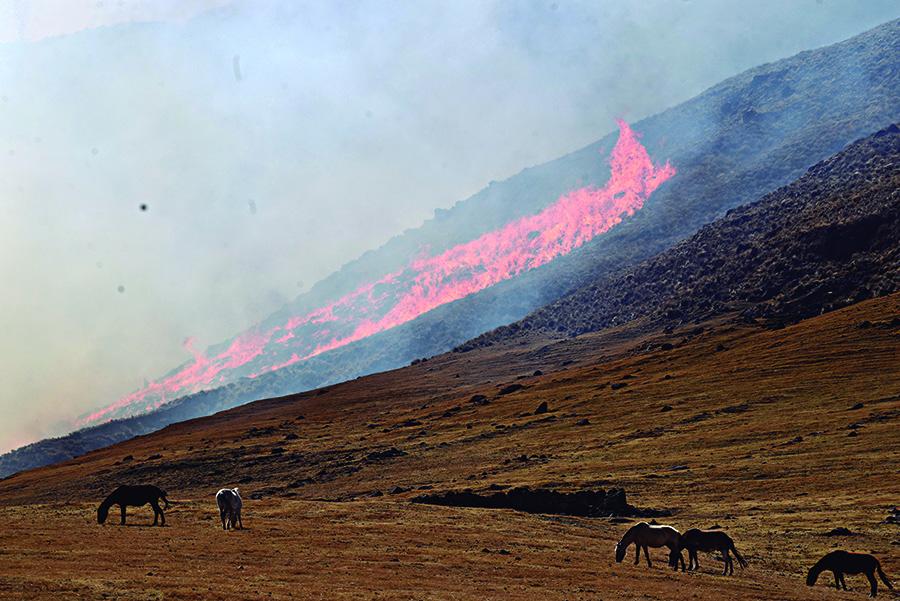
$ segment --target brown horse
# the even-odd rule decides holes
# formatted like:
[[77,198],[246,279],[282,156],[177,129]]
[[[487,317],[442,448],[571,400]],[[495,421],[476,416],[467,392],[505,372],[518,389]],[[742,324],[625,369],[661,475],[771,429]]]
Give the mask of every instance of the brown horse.
[[724,532],[719,530],[710,530],[690,529],[681,536],[679,549],[687,549],[689,554],[689,570],[699,569],[699,564],[697,552],[702,551],[707,552],[718,551],[722,554],[725,565],[723,575],[734,574],[733,562],[728,552],[732,552],[742,568],[746,567],[748,564],[735,548],[733,540]]
[[878,559],[869,554],[852,553],[841,550],[836,550],[825,555],[809,570],[807,578],[807,585],[813,587],[822,571],[832,571],[835,579],[835,586],[838,590],[847,588],[844,578],[844,574],[857,574],[864,573],[867,577],[871,585],[870,597],[876,597],[878,586],[875,576],[876,572],[887,587],[893,591],[892,585],[882,570]]
[[636,550],[634,565],[639,564],[641,548],[643,548],[648,567],[652,567],[651,561],[649,557],[648,547],[658,548],[663,547],[668,547],[670,551],[669,560],[669,565],[677,570],[679,560],[684,571],[684,560],[679,548],[679,543],[681,536],[678,530],[672,527],[663,525],[652,525],[645,522],[640,522],[628,529],[615,548],[615,556],[617,564],[622,561],[626,553],[628,546],[634,543]]

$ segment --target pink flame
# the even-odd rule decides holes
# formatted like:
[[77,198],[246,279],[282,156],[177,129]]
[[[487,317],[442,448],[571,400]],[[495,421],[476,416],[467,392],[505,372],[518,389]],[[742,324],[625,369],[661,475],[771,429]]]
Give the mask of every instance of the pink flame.
[[[585,187],[565,194],[539,213],[512,221],[505,226],[431,257],[419,255],[407,266],[305,315],[291,317],[282,325],[263,332],[253,329],[235,338],[226,350],[211,358],[193,350],[193,339],[186,339],[184,346],[194,357],[193,362],[174,374],[157,381],[76,422],[80,426],[123,416],[149,406],[157,407],[170,398],[233,381],[242,376],[253,377],[294,364],[405,323],[439,306],[462,298],[549,262],[581,246],[596,236],[609,230],[642,207],[645,200],[664,182],[676,173],[671,165],[656,166],[627,123],[619,120],[620,136],[610,156],[611,176],[603,188]],[[233,372],[246,365],[253,371]]]

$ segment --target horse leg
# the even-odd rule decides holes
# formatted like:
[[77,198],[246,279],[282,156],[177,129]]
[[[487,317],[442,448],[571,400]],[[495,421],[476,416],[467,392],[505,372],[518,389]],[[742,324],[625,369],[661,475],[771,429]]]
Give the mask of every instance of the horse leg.
[[237,520],[239,529],[243,529],[241,514],[239,509],[237,512]]
[[[159,518],[162,512],[156,500],[151,500],[150,503],[152,509],[154,513],[154,517],[153,526],[157,526]],[[164,516],[163,518],[163,526],[164,524]]]
[[223,530],[227,530],[226,525],[226,514],[224,509],[220,509],[220,518]]
[[695,570],[699,569],[699,562],[697,550],[696,548],[691,548],[690,551],[690,555],[693,562],[693,568],[691,569]]
[[871,592],[870,596],[874,598],[877,594],[878,586],[877,581],[874,574],[874,570],[866,573],[866,575],[870,583],[871,587]]
[[728,549],[727,548],[723,550],[723,555],[725,563],[725,573],[729,575],[733,575],[733,560]]
[[645,544],[643,548],[644,548],[644,553],[648,566],[648,567],[652,567],[651,561],[649,555],[649,547]]
[[635,544],[636,554],[635,558],[634,565],[638,565],[639,564],[640,556],[640,544],[636,543]]
[[120,505],[121,519],[121,525],[125,525],[126,523],[126,505],[122,504]]

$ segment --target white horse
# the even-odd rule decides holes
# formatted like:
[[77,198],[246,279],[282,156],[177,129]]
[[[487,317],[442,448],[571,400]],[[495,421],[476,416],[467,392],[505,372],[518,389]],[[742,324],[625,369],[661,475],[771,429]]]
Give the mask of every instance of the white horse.
[[226,488],[218,491],[216,495],[216,500],[219,511],[223,529],[227,531],[230,527],[243,529],[241,517],[242,501],[238,488],[230,489]]

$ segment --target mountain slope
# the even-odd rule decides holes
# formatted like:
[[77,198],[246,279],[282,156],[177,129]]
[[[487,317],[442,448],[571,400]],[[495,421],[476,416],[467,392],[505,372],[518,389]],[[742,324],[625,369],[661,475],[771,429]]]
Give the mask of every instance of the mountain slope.
[[[586,283],[620,272],[668,247],[731,208],[746,203],[802,174],[808,167],[861,136],[900,119],[900,21],[894,21],[844,42],[753,69],[719,84],[690,101],[635,125],[652,157],[669,157],[679,173],[661,187],[634,216],[571,254],[521,276],[436,309],[411,322],[284,369],[174,401],[160,411],[26,447],[3,457],[1,473],[41,465],[169,424],[261,398],[320,386],[404,364],[415,358],[442,352],[492,328],[521,318],[533,310]],[[601,185],[609,175],[600,159],[613,147],[613,135],[589,147],[491,186],[423,226],[362,257],[262,324],[275,323],[325,303],[352,289],[368,278],[376,278],[399,266],[427,242],[435,253],[542,207],[570,189],[586,185]],[[251,374],[251,367],[234,372],[235,377]]]
[[[560,598],[661,599],[815,599],[822,591],[806,587],[804,577],[810,564],[836,545],[875,553],[889,575],[900,569],[895,549],[896,525],[886,520],[900,492],[895,461],[900,449],[899,291],[807,317],[834,306],[831,298],[808,294],[803,279],[815,276],[839,291],[836,304],[891,280],[900,239],[896,227],[900,128],[890,126],[812,168],[798,181],[703,228],[697,235],[637,267],[625,281],[636,298],[645,284],[640,270],[671,268],[659,294],[687,287],[683,316],[638,316],[627,323],[560,340],[542,330],[527,338],[514,337],[314,391],[250,403],[223,413],[187,421],[74,459],[0,479],[0,499],[7,525],[0,534],[0,598],[52,596],[138,598],[137,588],[176,598],[193,598],[216,583],[224,564],[237,575],[226,579],[229,596],[291,598],[297,591],[339,598],[431,596],[436,588],[458,598],[532,599],[549,593]],[[728,531],[751,566],[725,579],[711,557],[692,575],[615,563],[611,550],[630,520],[414,504],[449,491],[487,495],[519,488],[566,493],[622,488],[632,506],[666,511],[665,521],[681,529],[716,526]],[[117,484],[153,481],[178,502],[169,509],[166,530],[96,525],[96,503]],[[215,490],[240,484],[247,532],[222,532],[216,525]],[[778,293],[751,297],[770,272]],[[714,318],[703,295],[729,301]],[[741,317],[758,314],[785,326],[774,329]],[[129,525],[149,524],[149,512],[130,511]],[[720,271],[719,260],[733,254],[735,270]],[[109,578],[109,564],[122,562],[119,581]],[[858,233],[861,227],[869,237],[831,236],[831,232]],[[743,242],[753,248],[734,254],[733,244]],[[338,587],[322,574],[342,574]]]
[[[233,598],[327,598],[582,599],[718,601],[722,599],[811,600],[825,597],[827,581],[810,590],[804,583],[807,568],[835,545],[877,554],[890,578],[900,571],[895,525],[883,523],[900,492],[895,474],[900,413],[900,374],[896,357],[897,328],[885,327],[900,310],[900,298],[895,295],[861,303],[775,331],[706,324],[704,334],[673,350],[611,360],[610,353],[628,352],[613,335],[592,334],[540,349],[491,349],[444,355],[423,364],[338,385],[323,392],[265,401],[169,428],[62,464],[20,474],[0,482],[5,527],[0,534],[0,598],[146,599],[148,589],[168,599],[194,599],[212,594]],[[632,504],[674,510],[664,521],[680,529],[721,525],[751,565],[724,579],[715,556],[702,557],[699,572],[677,575],[663,567],[665,553],[651,549],[654,568],[615,563],[612,548],[629,525],[614,520],[413,504],[408,499],[421,494],[468,489],[484,494],[509,485],[572,491],[623,486]],[[96,505],[115,483],[142,480],[162,485],[176,503],[167,512],[167,528],[153,529],[149,509],[129,509],[129,527],[96,525]],[[214,492],[225,485],[242,487],[244,532],[223,532],[218,526]],[[531,374],[538,365],[545,375],[518,380],[527,388],[500,396],[497,384],[516,382],[508,373]],[[862,596],[866,580],[849,576],[850,596]],[[824,533],[844,527],[854,535],[835,539]],[[490,397],[487,405],[468,402],[476,392]],[[542,400],[550,405],[547,414],[533,415]],[[607,383],[628,383],[616,391]]]
[[883,296],[900,290],[900,128],[895,124],[853,144],[835,156],[814,166],[803,177],[751,204],[733,210],[682,243],[615,278],[600,279],[539,310],[520,321],[481,336],[459,349],[464,350],[524,335],[577,335],[643,318],[670,327],[740,310],[746,318],[775,318],[780,321],[796,321],[876,296]]

